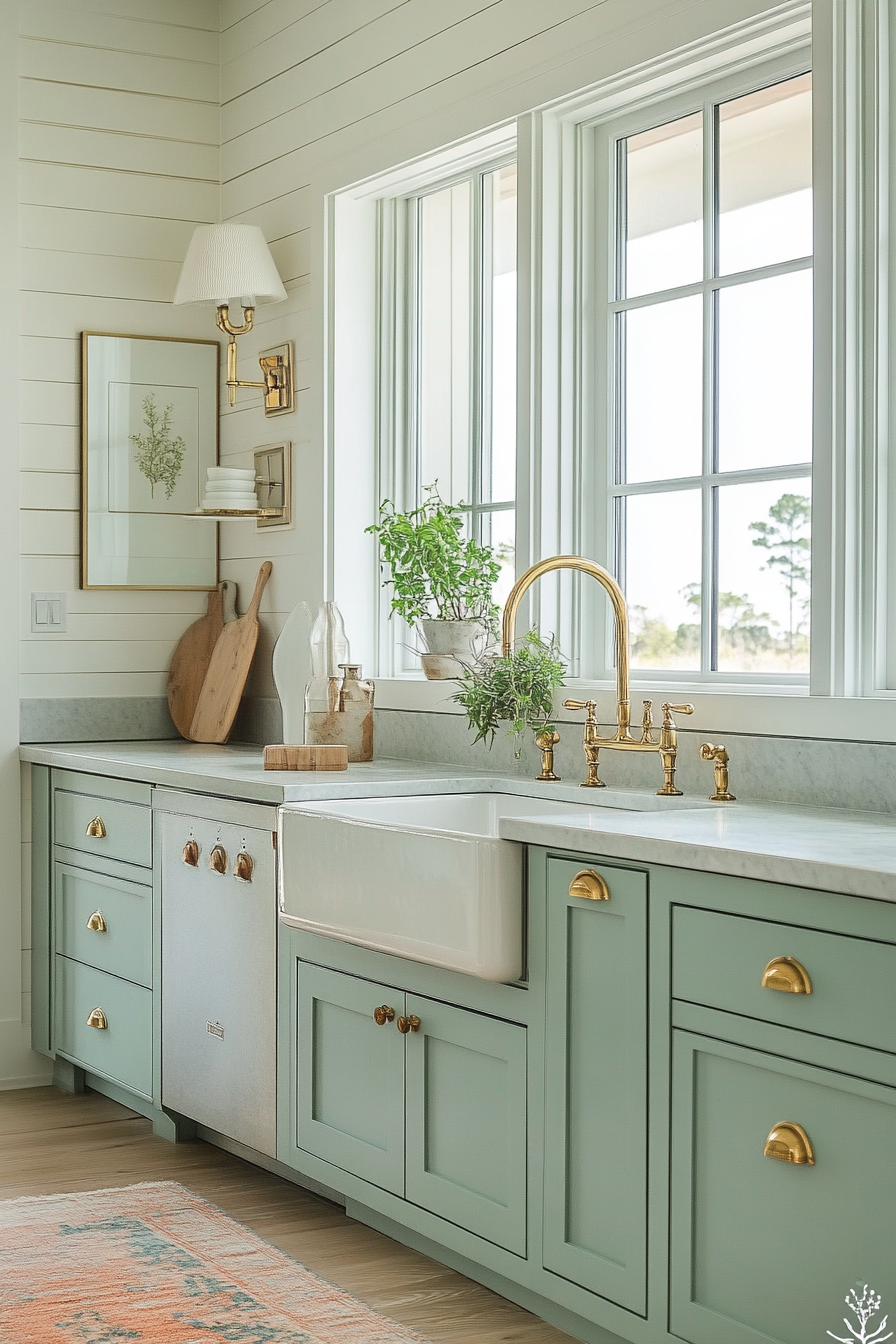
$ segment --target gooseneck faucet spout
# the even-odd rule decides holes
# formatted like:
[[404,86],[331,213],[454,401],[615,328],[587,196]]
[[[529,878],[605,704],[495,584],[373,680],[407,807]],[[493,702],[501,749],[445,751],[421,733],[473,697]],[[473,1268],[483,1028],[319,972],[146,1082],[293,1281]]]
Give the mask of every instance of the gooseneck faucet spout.
[[550,571],[565,569],[576,570],[590,575],[606,590],[613,608],[615,627],[615,648],[617,691],[617,741],[629,738],[630,710],[629,638],[627,609],[624,596],[618,584],[608,571],[595,562],[576,555],[559,555],[535,563],[521,575],[512,588],[505,605],[502,618],[502,653],[507,657],[512,649],[516,616],[522,598],[532,583]]
[[566,708],[588,710],[584,741],[589,774],[583,787],[605,787],[598,775],[598,755],[601,748],[659,752],[663,766],[664,784],[657,794],[668,796],[681,796],[681,791],[674,785],[677,754],[677,733],[671,711],[689,714],[694,711],[691,705],[663,705],[663,723],[659,741],[654,736],[650,701],[644,701],[641,739],[635,740],[630,733],[631,716],[628,619],[625,598],[618,584],[604,567],[581,556],[561,555],[537,562],[524,572],[511,589],[502,616],[502,652],[505,657],[511,654],[517,613],[523,596],[533,582],[549,572],[566,569],[587,573],[604,588],[610,600],[614,613],[617,696],[616,732],[606,738],[599,734],[593,702],[566,701]]

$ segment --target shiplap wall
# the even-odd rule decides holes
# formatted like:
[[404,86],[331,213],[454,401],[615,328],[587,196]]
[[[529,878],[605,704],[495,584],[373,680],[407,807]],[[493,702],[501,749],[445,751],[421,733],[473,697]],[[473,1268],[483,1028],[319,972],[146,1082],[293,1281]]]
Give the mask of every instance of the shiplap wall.
[[[162,695],[173,643],[206,601],[200,593],[82,591],[78,587],[80,330],[211,337],[215,334],[211,311],[171,306],[179,266],[196,222],[217,221],[219,209],[219,10],[217,0],[23,0],[19,7],[19,203],[21,247],[20,437],[21,567],[20,579],[21,693],[22,697]],[[62,589],[69,597],[66,635],[31,635],[30,592]]]
[[[249,689],[271,695],[269,652],[278,630],[296,602],[341,594],[327,592],[328,508],[323,413],[325,194],[521,114],[538,105],[770,7],[761,0],[562,0],[377,0],[221,0],[222,216],[259,224],[270,241],[290,298],[283,304],[258,311],[256,332],[241,341],[241,377],[256,377],[252,356],[261,348],[287,338],[296,341],[299,395],[295,415],[265,422],[247,395],[222,421],[222,453],[230,465],[248,464],[250,448],[283,436],[294,440],[297,527],[291,532],[264,533],[223,528],[223,571],[246,587],[262,558],[271,557],[276,567],[264,607],[262,648]],[[368,660],[373,651],[354,644],[353,656]]]

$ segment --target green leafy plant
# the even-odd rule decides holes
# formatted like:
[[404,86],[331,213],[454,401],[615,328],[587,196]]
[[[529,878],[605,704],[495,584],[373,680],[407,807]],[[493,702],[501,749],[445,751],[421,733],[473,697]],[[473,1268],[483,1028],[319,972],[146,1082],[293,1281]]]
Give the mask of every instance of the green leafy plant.
[[464,536],[464,510],[441,500],[436,484],[427,488],[424,502],[415,509],[401,513],[388,498],[380,505],[380,521],[365,530],[378,536],[382,558],[390,570],[383,586],[392,586],[391,608],[410,624],[427,617],[445,620],[479,619],[493,630],[499,610],[491,594],[501,568],[493,549]]
[[539,732],[554,728],[550,721],[554,691],[563,684],[566,668],[554,636],[545,642],[534,628],[528,632],[509,655],[485,654],[459,678],[460,689],[452,698],[464,707],[470,726],[476,730],[475,742],[488,738],[490,747],[501,723],[509,723],[509,733],[517,739],[517,756],[521,738],[527,728]]
[[136,446],[135,459],[138,468],[150,483],[152,498],[157,484],[164,484],[167,499],[172,497],[183,465],[186,445],[183,437],[171,437],[171,420],[174,403],[169,403],[161,414],[156,404],[155,394],[150,393],[143,400],[144,423],[147,430],[147,434],[131,434],[128,439]]

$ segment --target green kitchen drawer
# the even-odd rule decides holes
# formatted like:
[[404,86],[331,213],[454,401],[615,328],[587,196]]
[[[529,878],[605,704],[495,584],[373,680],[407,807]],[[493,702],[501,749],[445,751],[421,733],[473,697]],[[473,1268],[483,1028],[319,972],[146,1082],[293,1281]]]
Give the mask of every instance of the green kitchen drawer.
[[[679,906],[673,912],[673,996],[682,1000],[890,1052],[896,1051],[896,946],[867,939],[831,933],[785,924]],[[794,958],[808,974],[811,993],[784,992],[762,986],[763,975],[770,963],[781,957]]]
[[[55,972],[55,1049],[74,1063],[152,1099],[152,991],[57,954]],[[89,1026],[88,1019],[95,1010],[100,1010],[107,1024],[104,1030]]]
[[57,844],[89,854],[97,854],[147,868],[152,867],[152,811],[148,806],[57,787],[54,793],[54,838]]
[[[673,1048],[670,1327],[672,1334],[695,1344],[819,1344],[828,1334],[843,1335],[844,1299],[850,1289],[868,1284],[884,1295],[883,1311],[892,1310],[896,1235],[896,1089],[676,1030]],[[801,1126],[812,1148],[813,1164],[793,1162],[786,1152],[799,1153],[799,1134],[782,1132],[784,1122]],[[774,1130],[780,1159],[765,1153]]]
[[89,872],[57,861],[55,871],[56,950],[70,958],[150,988],[152,984],[152,888],[122,879]]

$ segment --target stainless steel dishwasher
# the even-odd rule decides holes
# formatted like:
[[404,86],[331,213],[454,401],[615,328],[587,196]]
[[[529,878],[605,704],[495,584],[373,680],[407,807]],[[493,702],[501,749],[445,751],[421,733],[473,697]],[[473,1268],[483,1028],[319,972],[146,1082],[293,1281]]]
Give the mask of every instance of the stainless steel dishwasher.
[[276,809],[159,790],[155,830],[161,847],[162,969],[162,1101],[165,1106],[263,1154],[276,1156],[276,855],[273,845]]

